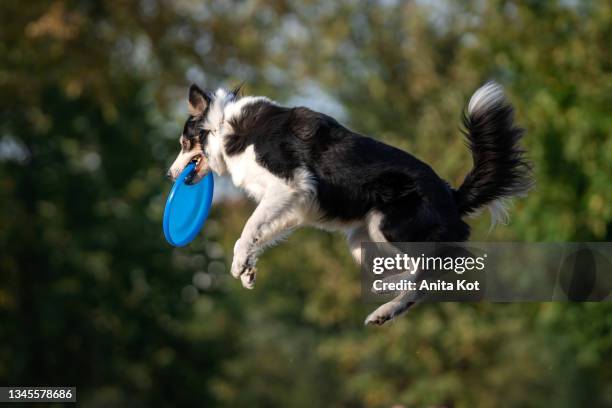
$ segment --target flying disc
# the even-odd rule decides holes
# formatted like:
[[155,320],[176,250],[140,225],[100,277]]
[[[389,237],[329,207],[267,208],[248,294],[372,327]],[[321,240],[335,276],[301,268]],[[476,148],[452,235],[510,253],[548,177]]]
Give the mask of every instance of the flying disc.
[[208,216],[211,206],[213,195],[214,183],[212,173],[208,173],[202,180],[195,184],[187,184],[186,180],[195,168],[195,163],[190,163],[181,173],[175,182],[170,192],[166,202],[163,219],[163,227],[165,238],[171,245],[179,247],[184,246],[191,242],[198,234]]

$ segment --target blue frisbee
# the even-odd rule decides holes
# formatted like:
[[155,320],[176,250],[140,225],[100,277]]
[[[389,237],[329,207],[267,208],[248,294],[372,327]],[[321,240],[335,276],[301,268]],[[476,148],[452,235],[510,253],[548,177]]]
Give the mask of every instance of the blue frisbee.
[[188,184],[185,182],[187,178],[195,168],[195,163],[190,163],[182,172],[175,182],[169,194],[164,211],[163,222],[163,227],[165,238],[171,245],[179,247],[187,245],[197,236],[209,214],[212,202],[214,185],[213,176],[211,172],[196,184]]

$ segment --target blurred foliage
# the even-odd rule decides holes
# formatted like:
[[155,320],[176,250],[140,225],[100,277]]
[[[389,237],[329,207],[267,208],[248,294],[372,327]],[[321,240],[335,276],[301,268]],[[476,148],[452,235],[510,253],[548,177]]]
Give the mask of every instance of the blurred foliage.
[[133,1],[37,0],[0,2],[0,379],[2,385],[77,385],[79,402],[86,406],[203,406],[294,407],[331,406],[378,407],[403,406],[510,407],[612,405],[612,308],[607,304],[425,304],[381,329],[364,328],[361,321],[373,306],[360,303],[358,269],[351,261],[342,236],[304,229],[262,256],[256,290],[246,291],[226,273],[233,243],[253,206],[242,200],[219,201],[201,237],[186,249],[170,249],[161,234],[161,217],[168,184],[162,176],[177,150],[177,138],[186,114],[185,89],[192,80],[211,87],[245,81],[247,93],[265,94],[284,103],[304,103],[339,117],[352,128],[406,149],[427,161],[456,186],[472,164],[459,131],[460,114],[469,95],[484,81],[494,77],[504,84],[517,108],[518,121],[527,129],[526,146],[536,166],[538,188],[514,206],[512,223],[489,234],[487,216],[473,220],[473,240],[567,241],[604,241],[612,239],[612,58],[612,3],[605,1],[337,1]]

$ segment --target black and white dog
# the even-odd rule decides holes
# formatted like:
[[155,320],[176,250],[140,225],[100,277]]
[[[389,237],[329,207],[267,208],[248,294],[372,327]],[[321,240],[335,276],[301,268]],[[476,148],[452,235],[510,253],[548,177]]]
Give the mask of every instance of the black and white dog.
[[[464,119],[465,132],[475,165],[458,189],[453,188],[424,163],[406,152],[349,130],[331,117],[304,107],[283,107],[265,97],[240,97],[239,90],[207,92],[192,84],[188,98],[190,114],[180,138],[181,151],[169,170],[169,176],[174,179],[192,161],[198,162],[191,182],[197,182],[211,170],[219,174],[229,174],[234,183],[259,203],[235,244],[231,272],[247,288],[253,288],[255,281],[255,265],[263,250],[289,234],[296,227],[307,225],[346,232],[351,253],[358,263],[361,259],[361,241],[390,242],[467,241],[470,230],[462,218],[489,206],[494,222],[506,216],[503,200],[526,193],[531,186],[531,168],[519,146],[522,130],[513,124],[513,108],[506,100],[501,86],[491,81],[475,92],[470,100]],[[403,312],[411,305],[400,296],[376,309],[365,321],[369,324],[381,324]]]

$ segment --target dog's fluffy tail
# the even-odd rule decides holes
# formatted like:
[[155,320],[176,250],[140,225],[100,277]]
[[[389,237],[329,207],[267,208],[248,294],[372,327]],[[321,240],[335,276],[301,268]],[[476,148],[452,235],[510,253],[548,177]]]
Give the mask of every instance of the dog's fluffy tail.
[[474,93],[464,114],[465,135],[472,155],[474,166],[454,195],[462,215],[473,214],[486,207],[490,208],[493,224],[507,221],[507,213],[504,201],[513,197],[524,195],[533,185],[531,164],[524,158],[524,152],[518,145],[524,131],[513,123],[514,111],[506,99],[502,87],[494,82],[488,82]]

